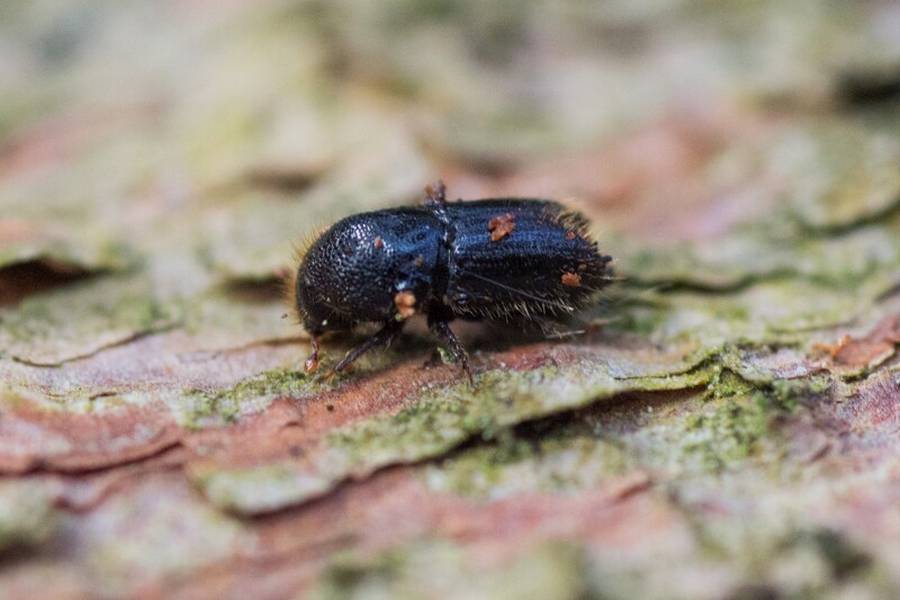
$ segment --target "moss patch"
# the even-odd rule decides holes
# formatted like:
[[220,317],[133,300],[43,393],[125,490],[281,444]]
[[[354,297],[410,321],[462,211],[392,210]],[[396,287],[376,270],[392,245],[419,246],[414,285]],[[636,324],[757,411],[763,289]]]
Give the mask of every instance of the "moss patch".
[[181,423],[188,428],[200,428],[210,426],[219,426],[235,422],[241,415],[261,412],[276,398],[286,396],[297,398],[311,395],[322,387],[301,370],[292,368],[283,368],[269,371],[242,381],[229,389],[208,391],[190,390],[180,395],[176,402],[175,411]]

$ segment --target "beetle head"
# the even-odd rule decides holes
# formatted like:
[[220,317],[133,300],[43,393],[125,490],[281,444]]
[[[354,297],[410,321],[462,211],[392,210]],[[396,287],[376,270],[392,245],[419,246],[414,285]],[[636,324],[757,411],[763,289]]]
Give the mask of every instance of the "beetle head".
[[430,228],[431,222],[422,222],[422,214],[414,212],[386,211],[352,216],[338,222],[319,237],[312,245],[301,261],[295,283],[296,307],[306,329],[313,334],[334,330],[347,329],[360,322],[384,322],[394,319],[403,320],[421,309],[422,301],[430,294],[431,276],[437,257],[438,237]]

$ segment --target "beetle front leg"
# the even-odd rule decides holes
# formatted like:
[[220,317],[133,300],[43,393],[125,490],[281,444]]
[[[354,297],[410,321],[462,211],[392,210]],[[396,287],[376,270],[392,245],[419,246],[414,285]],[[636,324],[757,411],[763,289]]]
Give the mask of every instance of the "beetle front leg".
[[431,330],[446,347],[450,352],[455,360],[458,361],[469,379],[470,385],[475,386],[473,374],[470,367],[468,354],[464,347],[451,329],[447,320],[436,320],[428,322]]
[[305,362],[304,366],[306,373],[314,373],[318,370],[319,364],[319,352],[320,348],[318,336],[314,334],[311,337],[311,351],[310,355]]
[[376,333],[357,346],[350,350],[338,364],[333,368],[333,373],[338,373],[344,370],[364,354],[373,348],[381,346],[389,347],[402,330],[405,322],[393,320],[388,322]]

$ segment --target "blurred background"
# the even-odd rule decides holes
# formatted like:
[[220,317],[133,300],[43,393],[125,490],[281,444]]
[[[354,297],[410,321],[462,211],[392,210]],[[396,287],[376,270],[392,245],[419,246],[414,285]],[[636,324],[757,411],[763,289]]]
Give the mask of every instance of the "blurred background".
[[[203,258],[206,276],[261,279],[287,263],[288,247],[314,226],[359,209],[416,201],[426,181],[443,176],[453,197],[511,194],[571,199],[597,218],[599,229],[651,231],[656,238],[713,235],[780,202],[793,203],[792,212],[816,225],[832,223],[836,201],[810,198],[832,169],[784,182],[821,154],[835,162],[853,160],[859,152],[840,157],[848,131],[875,155],[866,162],[896,159],[896,139],[873,139],[856,125],[882,130],[896,127],[893,111],[876,123],[848,122],[847,107],[895,98],[900,66],[900,11],[896,2],[671,0],[576,2],[334,1],[184,2],[5,2],[0,13],[0,134],[2,158],[0,208],[7,219],[3,260],[50,259],[82,270],[109,269],[159,243]],[[873,212],[887,202],[871,199]]]
[[[900,3],[893,0],[382,0],[95,0],[84,2],[5,0],[0,5],[0,473],[0,579],[9,597],[161,596],[218,597],[230,588],[274,598],[314,588],[327,598],[353,593],[453,596],[514,597],[540,589],[543,597],[688,597],[693,598],[892,597],[900,580],[897,443],[900,252]],[[426,183],[441,177],[453,199],[511,195],[554,198],[585,212],[624,280],[595,317],[609,320],[599,340],[586,344],[475,348],[487,382],[476,393],[454,388],[454,370],[419,371],[427,343],[413,341],[360,363],[364,378],[341,389],[307,380],[297,370],[308,349],[304,331],[287,320],[279,286],[299,245],[319,228],[348,213],[419,202]],[[609,413],[583,407],[626,390]],[[398,463],[414,463],[384,475],[371,473]]]

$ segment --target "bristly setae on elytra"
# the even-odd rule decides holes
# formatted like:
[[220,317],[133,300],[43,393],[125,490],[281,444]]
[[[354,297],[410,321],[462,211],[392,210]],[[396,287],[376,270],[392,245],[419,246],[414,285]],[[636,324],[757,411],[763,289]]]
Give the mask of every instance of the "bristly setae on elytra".
[[502,321],[513,324],[559,320],[594,301],[599,290],[612,280],[611,257],[601,254],[589,235],[587,218],[550,200],[508,198],[447,202],[442,181],[426,188],[426,199],[422,206],[388,209],[354,215],[339,221],[317,238],[301,259],[292,288],[295,309],[312,339],[312,354],[306,362],[306,370],[313,373],[318,367],[319,337],[327,331],[350,330],[360,323],[379,323],[382,329],[353,349],[333,369],[340,372],[373,347],[390,345],[412,315],[423,313],[431,330],[473,381],[467,353],[448,324],[455,319]]

